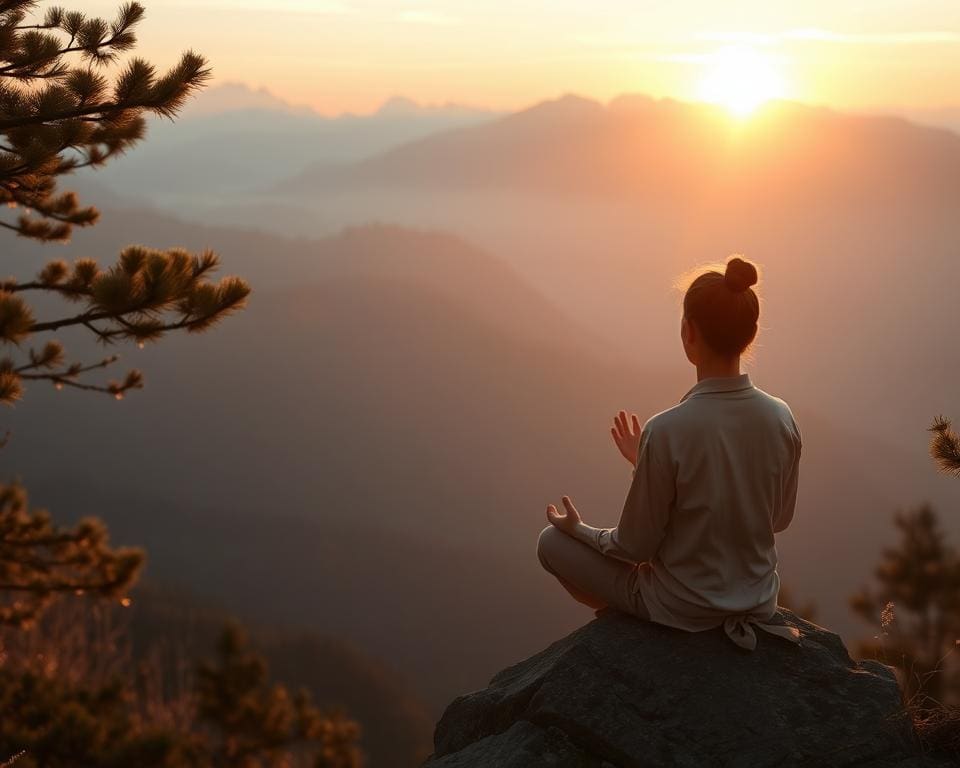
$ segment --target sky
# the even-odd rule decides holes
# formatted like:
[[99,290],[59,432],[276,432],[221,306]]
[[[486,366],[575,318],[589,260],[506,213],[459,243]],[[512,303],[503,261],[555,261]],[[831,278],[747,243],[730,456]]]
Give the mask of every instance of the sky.
[[[140,52],[158,65],[173,64],[179,52],[190,47],[209,57],[218,82],[243,82],[327,114],[370,112],[391,96],[402,95],[427,104],[456,103],[500,109],[515,109],[569,92],[604,100],[625,92],[690,100],[705,98],[735,99],[726,81],[760,67],[769,95],[844,109],[936,108],[960,105],[960,2],[956,0],[806,0],[802,2],[686,0],[592,0],[513,0],[396,2],[377,0],[144,0],[148,16],[139,29]],[[119,3],[91,0],[81,3],[62,2],[110,18]]]

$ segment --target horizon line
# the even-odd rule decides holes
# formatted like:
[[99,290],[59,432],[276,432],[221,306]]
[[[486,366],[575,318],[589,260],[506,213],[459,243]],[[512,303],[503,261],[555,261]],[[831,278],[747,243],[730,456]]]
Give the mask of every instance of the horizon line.
[[[624,91],[607,99],[574,91],[564,91],[534,99],[517,108],[470,104],[453,100],[437,102],[421,101],[414,97],[398,93],[387,96],[369,111],[324,112],[312,105],[292,103],[266,86],[259,86],[240,80],[227,80],[213,83],[208,90],[199,92],[184,109],[189,112],[203,101],[206,94],[219,89],[240,88],[254,95],[262,95],[276,102],[276,106],[239,106],[215,111],[207,114],[216,114],[253,109],[301,114],[325,120],[374,117],[396,102],[405,102],[415,110],[425,111],[462,110],[501,116],[521,113],[539,106],[572,98],[594,103],[606,109],[619,100],[625,98],[643,98],[655,102],[669,102],[723,109],[723,107],[708,101],[665,95],[655,95],[641,91]],[[787,104],[854,115],[904,117],[908,114],[929,115],[956,110],[960,118],[960,102],[935,106],[882,105],[851,108],[793,98],[772,98],[762,106],[773,104]]]

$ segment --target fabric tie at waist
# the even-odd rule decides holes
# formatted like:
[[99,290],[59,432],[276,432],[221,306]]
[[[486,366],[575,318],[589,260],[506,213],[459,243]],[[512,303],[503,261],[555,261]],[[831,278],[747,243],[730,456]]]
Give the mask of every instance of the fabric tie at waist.
[[757,637],[752,624],[767,632],[782,637],[796,644],[800,645],[800,632],[796,627],[780,624],[771,624],[751,615],[728,616],[724,621],[724,630],[729,638],[739,646],[748,650],[754,650],[757,643]]

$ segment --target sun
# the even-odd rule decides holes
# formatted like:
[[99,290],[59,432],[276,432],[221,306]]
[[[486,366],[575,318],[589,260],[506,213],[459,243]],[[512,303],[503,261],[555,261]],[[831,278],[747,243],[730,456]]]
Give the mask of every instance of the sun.
[[733,45],[722,48],[708,58],[707,69],[700,83],[699,96],[702,100],[723,106],[736,116],[745,117],[766,101],[786,95],[785,81],[774,60],[751,46]]

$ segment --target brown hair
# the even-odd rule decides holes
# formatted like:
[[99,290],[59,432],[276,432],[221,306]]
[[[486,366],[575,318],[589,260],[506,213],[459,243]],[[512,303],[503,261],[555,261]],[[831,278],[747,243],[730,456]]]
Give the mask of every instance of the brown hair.
[[727,262],[723,273],[713,268],[704,272],[692,280],[684,295],[683,310],[687,319],[694,323],[711,349],[719,354],[732,356],[742,354],[755,338],[758,329],[759,307],[759,298],[751,287],[758,282],[758,272],[753,264],[737,256],[732,256]]

